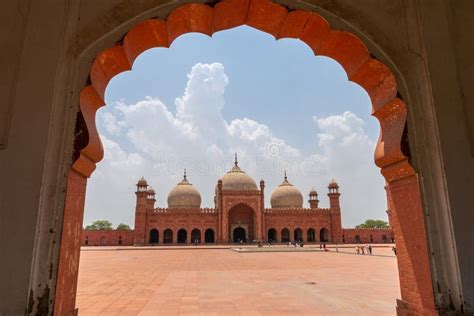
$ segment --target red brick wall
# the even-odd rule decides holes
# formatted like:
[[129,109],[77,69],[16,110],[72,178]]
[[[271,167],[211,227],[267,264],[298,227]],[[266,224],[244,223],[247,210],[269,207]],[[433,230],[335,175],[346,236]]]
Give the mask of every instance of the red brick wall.
[[[133,245],[134,241],[134,231],[132,230],[126,231],[128,230],[82,230],[81,245],[84,246],[129,246]],[[118,241],[121,240],[121,243]]]
[[[351,228],[349,229],[343,229],[344,243],[356,243],[358,242],[363,243],[377,243],[392,242],[393,238],[393,233],[391,229],[361,229]],[[356,235],[360,237],[360,241],[357,241]],[[386,235],[386,239],[382,238]]]

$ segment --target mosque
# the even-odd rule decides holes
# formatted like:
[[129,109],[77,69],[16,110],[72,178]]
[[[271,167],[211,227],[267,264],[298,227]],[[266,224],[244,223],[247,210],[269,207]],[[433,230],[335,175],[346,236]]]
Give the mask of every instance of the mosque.
[[214,200],[215,208],[201,208],[201,194],[188,180],[185,170],[183,179],[170,192],[167,199],[168,208],[155,208],[155,192],[143,177],[137,183],[136,197],[135,224],[133,231],[84,231],[82,245],[147,245],[209,243],[253,243],[258,241],[284,243],[296,241],[313,242],[351,243],[366,242],[389,242],[394,240],[391,229],[342,229],[339,185],[333,180],[328,186],[329,208],[319,208],[318,191],[312,189],[308,194],[309,208],[303,208],[303,196],[299,189],[290,183],[285,172],[283,182],[272,191],[270,200],[271,208],[265,208],[265,182],[261,180],[258,187],[254,179],[239,167],[236,156],[233,167],[217,181]]

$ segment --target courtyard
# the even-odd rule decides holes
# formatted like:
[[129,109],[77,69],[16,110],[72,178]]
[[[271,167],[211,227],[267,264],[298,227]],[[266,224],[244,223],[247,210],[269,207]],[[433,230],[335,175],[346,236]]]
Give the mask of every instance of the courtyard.
[[397,262],[389,246],[374,247],[372,255],[356,255],[353,246],[340,247],[337,253],[333,247],[327,252],[320,251],[318,247],[290,248],[283,246],[269,248],[263,252],[262,248],[244,247],[240,250],[223,247],[152,247],[144,248],[122,247],[95,247],[83,248],[81,252],[77,301],[80,315],[175,315],[179,314],[222,315],[374,315],[395,315],[395,299],[400,297]]

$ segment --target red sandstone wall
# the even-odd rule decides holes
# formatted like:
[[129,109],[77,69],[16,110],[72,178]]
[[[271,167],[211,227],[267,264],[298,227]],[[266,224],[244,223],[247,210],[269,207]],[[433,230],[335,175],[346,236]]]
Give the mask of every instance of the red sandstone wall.
[[[360,229],[353,228],[349,229],[343,229],[344,243],[377,243],[392,242],[394,237],[393,236],[393,231],[390,229]],[[360,236],[360,241],[356,241],[356,236]],[[382,238],[386,235],[386,239]]]
[[[83,230],[81,238],[81,245],[84,246],[129,246],[133,245],[134,241],[134,231],[132,230],[129,231],[125,230]],[[121,239],[121,243],[119,242]]]
[[281,242],[282,238],[281,234],[283,229],[289,229],[290,233],[290,241],[294,241],[294,233],[295,229],[302,229],[303,242],[308,242],[308,229],[313,228],[315,231],[315,242],[320,242],[320,230],[323,228],[327,229],[329,233],[329,240],[330,242],[331,230],[331,219],[328,209],[265,209],[265,225],[264,240],[268,240],[268,231],[272,228],[276,230],[276,238],[277,242]]

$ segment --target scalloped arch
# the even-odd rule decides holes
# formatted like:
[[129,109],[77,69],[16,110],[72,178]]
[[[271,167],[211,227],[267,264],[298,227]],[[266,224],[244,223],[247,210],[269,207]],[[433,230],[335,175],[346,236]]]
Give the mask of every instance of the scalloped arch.
[[[373,115],[380,121],[381,131],[375,154],[375,160],[388,182],[414,174],[414,171],[403,154],[400,145],[406,120],[406,104],[397,97],[397,86],[395,77],[388,67],[379,61],[370,57],[367,47],[357,36],[346,31],[332,30],[328,22],[316,13],[298,10],[289,12],[286,8],[269,0],[224,0],[213,7],[199,3],[192,3],[181,6],[172,11],[166,20],[152,19],[146,20],[135,26],[125,35],[123,43],[101,51],[93,62],[90,72],[90,84],[82,89],[80,99],[80,108],[84,116],[89,133],[89,143],[80,151],[80,155],[73,165],[73,169],[85,176],[89,177],[103,156],[103,150],[95,124],[95,114],[98,108],[104,105],[104,96],[107,85],[114,76],[122,72],[131,70],[131,66],[137,57],[146,50],[157,47],[169,47],[176,38],[186,33],[197,32],[212,36],[213,33],[240,26],[246,25],[267,33],[278,39],[289,38],[299,39],[308,45],[315,55],[327,56],[339,62],[346,72],[350,80],[358,84],[366,90],[371,100]],[[399,165],[395,168],[382,169],[395,164]]]
[[297,10],[292,11],[269,0],[220,0],[213,6],[200,3],[185,4],[172,11],[166,20],[154,19],[146,20],[131,28],[124,38],[123,43],[104,50],[93,61],[89,76],[91,83],[81,90],[79,102],[89,138],[85,146],[79,149],[79,157],[73,162],[69,176],[66,197],[56,293],[55,314],[70,313],[74,311],[80,246],[78,242],[81,231],[86,182],[103,156],[103,149],[95,124],[96,111],[104,104],[104,94],[109,81],[119,73],[129,70],[138,55],[148,49],[156,47],[169,47],[176,38],[186,33],[197,32],[210,36],[214,33],[243,25],[249,26],[272,35],[275,39],[290,38],[299,39],[308,45],[315,55],[323,55],[337,60],[347,73],[348,78],[366,90],[372,103],[372,113],[380,122],[380,133],[374,156],[375,160],[387,182],[387,195],[394,231],[397,241],[400,274],[401,296],[397,309],[422,314],[435,314],[433,292],[418,177],[400,147],[406,123],[407,113],[406,103],[397,97],[397,84],[394,74],[386,65],[371,57],[365,44],[352,33],[333,29],[323,17],[313,12]]

